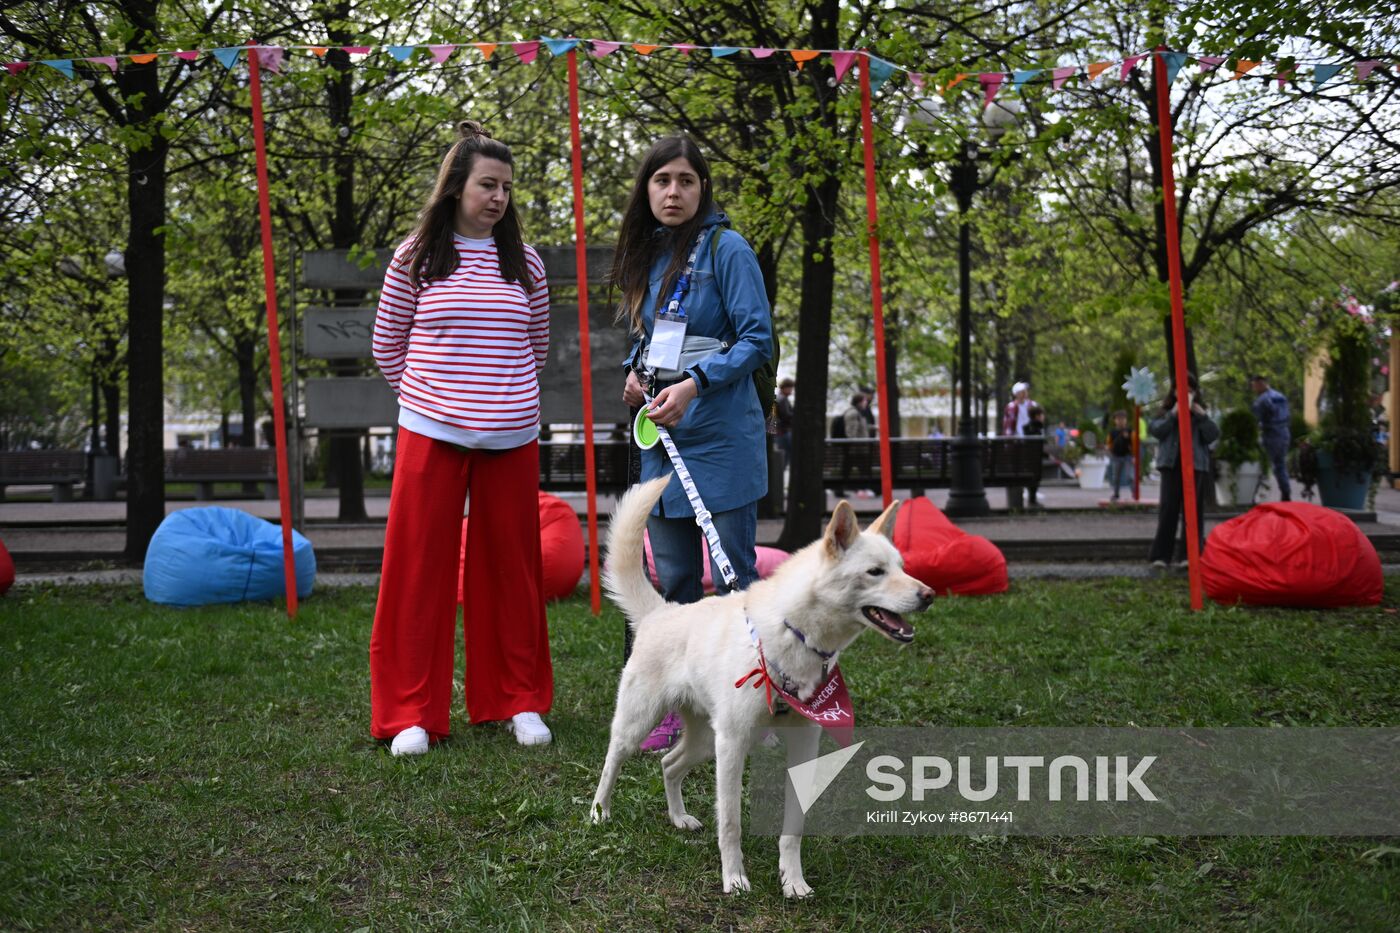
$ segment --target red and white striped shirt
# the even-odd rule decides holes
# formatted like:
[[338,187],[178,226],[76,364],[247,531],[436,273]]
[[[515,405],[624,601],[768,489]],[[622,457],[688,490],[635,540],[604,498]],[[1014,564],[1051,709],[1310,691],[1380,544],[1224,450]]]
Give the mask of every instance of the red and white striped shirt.
[[412,287],[403,261],[409,242],[400,245],[386,273],[373,333],[373,356],[399,397],[401,425],[418,433],[470,448],[511,449],[538,437],[540,414],[538,371],[545,363],[549,344],[549,298],[542,261],[531,247],[525,246],[526,262],[535,283],[528,293],[521,283],[508,283],[502,278],[494,239],[471,239],[454,234],[460,262],[453,274]]

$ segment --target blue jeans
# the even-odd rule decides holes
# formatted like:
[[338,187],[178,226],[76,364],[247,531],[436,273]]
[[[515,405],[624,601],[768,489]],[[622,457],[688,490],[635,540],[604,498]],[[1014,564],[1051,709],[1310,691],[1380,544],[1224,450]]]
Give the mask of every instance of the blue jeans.
[[[704,561],[709,558],[716,592],[722,594],[729,591],[709,555],[707,543],[693,517],[669,518],[652,515],[648,517],[648,531],[657,574],[664,598],[669,602],[684,603],[698,602],[704,596],[702,580]],[[737,575],[733,589],[743,590],[758,579],[755,550],[757,506],[756,502],[738,508],[713,514],[712,519],[724,550]]]
[[1120,487],[1124,485],[1132,486],[1132,474],[1134,467],[1134,457],[1130,454],[1121,456],[1115,455],[1110,455],[1110,468],[1112,479],[1112,494],[1114,498],[1118,498]]
[[1270,460],[1274,474],[1278,481],[1282,501],[1291,501],[1291,488],[1288,475],[1286,460],[1291,438],[1287,436],[1264,436],[1262,440],[1262,444]]

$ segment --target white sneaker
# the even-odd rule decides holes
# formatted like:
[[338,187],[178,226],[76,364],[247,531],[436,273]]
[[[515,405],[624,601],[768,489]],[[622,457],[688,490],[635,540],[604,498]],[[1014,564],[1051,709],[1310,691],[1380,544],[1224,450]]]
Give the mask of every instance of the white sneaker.
[[523,712],[513,716],[506,728],[515,735],[518,743],[522,745],[542,745],[551,743],[552,734],[537,712]]
[[391,746],[391,752],[392,756],[417,755],[426,753],[429,748],[429,735],[421,726],[414,726],[400,732],[393,740]]

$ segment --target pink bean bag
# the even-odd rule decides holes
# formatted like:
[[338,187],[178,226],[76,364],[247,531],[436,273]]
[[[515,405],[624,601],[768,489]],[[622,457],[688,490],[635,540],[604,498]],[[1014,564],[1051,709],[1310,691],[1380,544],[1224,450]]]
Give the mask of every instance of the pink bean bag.
[[[760,579],[767,578],[790,557],[790,553],[780,549],[763,546],[756,546],[756,565]],[[702,536],[701,541],[705,554],[702,584],[706,594],[714,593],[715,589],[711,571],[708,547]],[[656,572],[648,535],[644,534],[644,550],[648,574],[654,586],[660,587],[660,583]]]
[[[560,498],[541,492],[539,496],[540,528],[543,577],[543,592],[546,600],[560,599],[572,595],[583,573],[585,553],[582,529],[573,507]],[[468,527],[468,518],[464,516],[462,524],[461,554],[459,564],[464,561]],[[462,601],[461,574],[459,569],[458,586],[458,603]]]
[[1211,533],[1200,565],[1206,594],[1219,603],[1324,608],[1377,605],[1381,602],[1383,590],[1381,563],[1373,545],[1350,518],[1328,508],[1304,502],[1272,502],[1258,505],[1249,511],[1216,527]]
[[920,496],[904,502],[897,515],[893,542],[905,560],[905,571],[942,595],[984,595],[1004,592],[1009,587],[1006,560],[999,548],[985,538],[961,531],[928,497]]
[[0,542],[0,595],[4,595],[15,581],[16,574],[12,557],[2,542]]

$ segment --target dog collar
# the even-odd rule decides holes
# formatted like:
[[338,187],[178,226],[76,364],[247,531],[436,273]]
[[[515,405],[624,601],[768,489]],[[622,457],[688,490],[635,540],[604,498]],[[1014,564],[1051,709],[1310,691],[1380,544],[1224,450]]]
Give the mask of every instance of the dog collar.
[[745,619],[751,638],[759,657],[759,666],[735,682],[735,688],[741,688],[751,680],[757,679],[753,686],[766,688],[766,699],[770,713],[774,712],[774,690],[779,694],[778,703],[785,701],[790,708],[829,732],[837,743],[843,748],[853,744],[854,714],[848,692],[838,666],[832,668],[829,678],[824,675],[824,683],[806,702],[795,695],[795,688],[777,666],[773,666],[781,679],[781,685],[774,681],[755,629],[745,612]]
[[838,651],[824,651],[809,643],[804,633],[792,625],[784,618],[783,625],[795,635],[802,644],[814,652],[823,659],[823,670],[822,675],[824,679],[827,675],[827,664],[824,662],[828,662],[837,655]]

